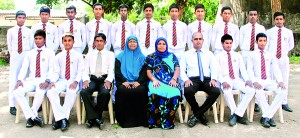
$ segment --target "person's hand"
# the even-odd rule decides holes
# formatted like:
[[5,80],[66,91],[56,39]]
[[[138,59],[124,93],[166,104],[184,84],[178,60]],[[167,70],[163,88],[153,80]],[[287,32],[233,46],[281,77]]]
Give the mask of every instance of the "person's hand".
[[107,80],[104,84],[105,89],[110,89],[111,87],[111,82],[108,81]]
[[219,85],[214,79],[212,79],[209,84],[211,87],[217,87],[218,89]]
[[75,90],[78,84],[77,80],[76,82],[75,80],[73,83],[69,85],[69,89],[74,90]]
[[48,85],[48,90],[49,90],[54,87],[55,89],[55,84],[56,83],[52,82]]
[[222,85],[224,90],[230,89],[231,87],[227,82],[223,82]]
[[123,82],[122,85],[129,89],[131,88],[130,84],[128,83],[130,82]]
[[178,86],[177,82],[173,79],[171,79],[171,82],[170,80],[169,85],[173,87],[177,87]]
[[160,85],[159,81],[156,80],[156,78],[153,82],[153,86],[154,88],[158,88]]
[[44,82],[39,85],[40,89],[45,90],[46,90],[47,86],[48,88],[49,83],[48,82]]
[[16,84],[15,88],[16,90],[19,86],[23,87],[23,84],[21,80],[18,80]]
[[248,86],[252,88],[254,86],[252,84],[249,80],[245,82],[245,86]]
[[89,87],[89,81],[87,80],[83,82],[83,84],[82,88],[85,89]]
[[132,88],[136,88],[141,85],[139,84],[141,83],[136,82],[135,81],[132,85]]
[[194,84],[193,83],[191,80],[186,80],[188,81],[185,81],[184,87],[188,87]]
[[258,82],[254,82],[253,84],[255,89],[259,89],[258,90],[262,89],[262,84],[261,86]]
[[285,90],[286,89],[284,83],[283,82],[279,82],[277,87],[283,89],[281,90]]

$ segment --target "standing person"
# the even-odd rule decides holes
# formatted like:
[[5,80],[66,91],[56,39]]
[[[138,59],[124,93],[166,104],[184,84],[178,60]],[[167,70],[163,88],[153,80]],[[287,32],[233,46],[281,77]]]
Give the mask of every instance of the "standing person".
[[95,18],[87,23],[86,26],[87,36],[87,40],[89,51],[89,52],[95,49],[97,49],[95,45],[93,45],[94,43],[94,39],[93,39],[96,34],[101,33],[105,34],[107,39],[106,42],[105,49],[109,51],[111,47],[111,43],[110,39],[111,35],[111,31],[112,23],[108,21],[103,18],[104,10],[104,8],[102,4],[100,3],[95,3],[93,6],[93,11]]
[[148,94],[149,98],[149,121],[148,119],[149,129],[159,127],[165,129],[173,129],[175,126],[175,114],[178,108],[181,97],[180,86],[178,82],[178,79],[180,71],[179,63],[175,55],[175,54],[168,52],[168,44],[166,38],[158,38],[155,43],[155,47],[156,51],[152,54],[148,55],[146,59],[147,71],[147,75],[150,80],[148,86],[149,90]]
[[87,43],[86,38],[87,35],[86,34],[85,25],[81,22],[76,20],[75,17],[77,13],[76,11],[76,7],[72,5],[66,8],[66,14],[68,18],[69,19],[58,26],[58,33],[60,42],[60,46],[62,50],[65,50],[64,46],[61,39],[65,33],[72,33],[72,34],[74,37],[74,44],[72,49],[76,50],[77,52],[81,53],[83,52],[85,48]]
[[[107,44],[105,33],[99,33],[94,36],[94,44],[97,49],[91,51],[86,55],[85,60],[85,68],[82,79],[83,81],[83,88],[80,93],[85,107],[87,118],[86,127],[90,128],[95,125],[100,129],[104,126],[104,122],[102,118],[102,113],[108,105],[110,98],[110,92],[112,84],[114,77],[114,62],[115,58],[113,52],[106,50],[105,48],[106,42]],[[97,100],[97,104],[94,106],[92,98],[91,98],[94,91],[98,91]]]
[[145,4],[143,9],[144,11],[145,17],[146,18],[136,24],[136,33],[135,33],[138,39],[139,43],[142,53],[146,56],[151,53],[155,52],[155,42],[158,37],[162,37],[163,35],[162,29],[161,28],[161,24],[157,21],[153,19],[154,7],[152,4],[149,3]]
[[[209,23],[204,21],[204,20],[206,13],[205,8],[203,4],[196,4],[195,6],[195,10],[194,14],[196,17],[196,21],[193,22],[188,25],[188,40],[191,40],[192,38],[193,33],[198,32],[202,33],[203,35],[203,37],[206,41],[203,42],[203,49],[209,50],[211,41],[212,29],[212,25]],[[193,49],[193,45],[192,41],[188,41],[187,44],[188,42],[189,49]]]
[[13,95],[13,90],[15,89],[16,83],[18,79],[18,74],[19,74],[22,63],[27,52],[33,49],[33,38],[31,30],[24,25],[24,24],[26,20],[26,14],[25,12],[20,10],[16,12],[16,19],[17,25],[11,28],[7,31],[7,43],[8,49],[10,56],[9,80],[9,91],[8,98],[10,109],[10,114],[15,115],[16,115],[15,100],[14,96]]
[[[26,126],[27,128],[32,127],[36,124],[41,127],[45,124],[42,119],[38,117],[38,113],[37,112],[42,103],[45,94],[47,90],[48,85],[53,74],[53,61],[55,57],[55,53],[51,49],[45,48],[46,33],[42,30],[37,30],[34,35],[35,40],[36,48],[28,52],[27,53],[24,59],[20,72],[18,76],[18,80],[16,86],[16,88],[13,93],[27,120]],[[34,99],[31,108],[25,95],[26,93],[31,91],[35,91]],[[30,73],[26,79],[27,72]]]
[[[73,106],[76,99],[79,88],[78,84],[81,80],[82,74],[84,69],[84,65],[83,58],[82,54],[72,49],[74,42],[74,37],[71,33],[67,33],[63,35],[62,39],[65,50],[56,55],[54,62],[54,73],[51,79],[51,82],[48,88],[47,95],[51,105],[55,119],[55,121],[51,127],[55,130],[61,128],[62,132],[63,131],[67,130],[69,126],[69,120],[70,112]],[[66,93],[64,100],[64,104],[62,106],[60,103],[60,97],[59,95],[61,91]]]
[[239,30],[238,26],[230,22],[230,21],[232,14],[232,10],[230,7],[226,6],[221,9],[221,13],[222,21],[218,23],[216,23],[213,27],[212,37],[211,41],[212,49],[213,50],[215,55],[223,50],[221,42],[221,38],[224,34],[228,34],[232,36],[233,38],[233,44],[232,48],[233,52],[238,46],[239,42]]
[[121,17],[121,19],[113,24],[111,34],[111,41],[114,49],[114,53],[116,57],[120,52],[124,51],[125,47],[125,44],[126,38],[130,36],[131,35],[135,35],[135,25],[131,22],[129,21],[127,17],[128,15],[128,6],[125,4],[121,4],[119,7],[119,13]]
[[133,36],[129,36],[126,41],[126,45],[124,51],[119,54],[116,58],[115,63],[115,74],[116,78],[117,90],[115,97],[116,98],[115,105],[116,117],[118,124],[122,127],[128,127],[147,126],[147,100],[148,102],[147,96],[148,92],[147,81],[146,67],[145,62],[145,57],[142,53],[139,46],[137,37]]
[[49,22],[50,14],[50,8],[46,6],[42,6],[40,9],[40,15],[41,21],[38,23],[33,25],[31,28],[33,35],[37,30],[41,29],[46,32],[45,45],[46,48],[50,49],[56,53],[59,46],[58,30],[57,26]]
[[[277,61],[274,56],[265,50],[267,43],[267,36],[263,33],[259,33],[256,37],[256,42],[258,46],[258,50],[255,51],[250,54],[247,59],[247,71],[250,79],[256,91],[256,95],[255,96],[262,110],[262,117],[260,121],[263,127],[267,128],[271,127],[275,127],[276,125],[275,121],[272,119],[274,115],[282,103],[287,94],[280,70],[278,66]],[[268,104],[264,90],[275,91],[276,95],[271,105]],[[272,80],[271,75],[274,75],[276,80]]]
[[[188,127],[194,127],[199,120],[204,125],[208,125],[208,121],[204,115],[205,112],[213,105],[220,94],[219,86],[217,82],[218,70],[218,65],[214,56],[213,53],[205,49],[202,49],[203,42],[205,41],[201,33],[196,31],[193,35],[192,40],[194,48],[189,50],[185,52],[180,62],[181,70],[180,74],[180,78],[184,81],[184,95],[188,103],[189,103],[194,114],[188,121]],[[205,91],[208,95],[208,96],[200,108],[195,98],[195,93],[198,91]]]
[[168,42],[168,44],[171,44],[168,50],[169,51],[172,53],[174,53],[178,59],[179,61],[181,57],[185,50],[187,39],[187,25],[179,20],[179,6],[176,4],[171,4],[169,8],[169,13],[171,17],[171,21],[170,19],[166,24],[163,25],[163,31],[164,35]]
[[[281,12],[275,12],[274,14],[274,18],[275,26],[267,31],[267,33],[269,40],[268,46],[267,46],[266,50],[268,50],[272,56],[276,56],[276,59],[282,74],[283,82],[284,82],[288,93],[288,88],[289,74],[290,70],[288,53],[294,48],[294,39],[292,30],[289,29],[284,26],[285,20],[285,15]],[[290,112],[294,111],[289,107],[288,102],[288,97],[286,96],[282,104],[283,111],[284,110]]]
[[[242,57],[239,53],[232,51],[231,50],[233,39],[231,35],[225,34],[221,39],[222,45],[224,49],[224,50],[217,55],[216,56],[217,61],[221,70],[219,72],[219,80],[222,85],[221,86],[224,96],[226,102],[231,111],[231,116],[229,121],[229,125],[232,126],[236,125],[236,122],[247,125],[249,124],[248,118],[243,116],[245,115],[244,114],[248,106],[248,105],[254,96],[255,95],[255,91],[252,87],[252,85],[248,77],[247,71]],[[234,100],[233,93],[232,95],[232,90],[239,90],[243,92],[243,95],[242,99],[237,106]]]

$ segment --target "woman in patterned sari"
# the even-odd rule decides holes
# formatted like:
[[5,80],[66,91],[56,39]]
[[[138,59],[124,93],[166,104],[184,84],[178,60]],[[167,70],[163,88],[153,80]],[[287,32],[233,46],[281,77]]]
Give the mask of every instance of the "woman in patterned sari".
[[176,57],[173,53],[168,52],[168,47],[166,38],[158,38],[155,43],[155,52],[147,56],[146,60],[147,70],[147,75],[150,80],[148,86],[149,90],[148,94],[149,98],[149,119],[148,121],[150,130],[152,128],[160,127],[164,129],[174,129],[175,116],[179,103],[181,94],[180,90],[180,86],[177,82],[180,70],[178,61]]

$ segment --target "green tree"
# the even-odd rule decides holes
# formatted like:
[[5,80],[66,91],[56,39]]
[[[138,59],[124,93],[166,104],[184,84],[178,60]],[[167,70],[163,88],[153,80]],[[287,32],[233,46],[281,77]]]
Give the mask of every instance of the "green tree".
[[0,10],[11,10],[15,9],[15,5],[14,0],[1,0],[0,3]]

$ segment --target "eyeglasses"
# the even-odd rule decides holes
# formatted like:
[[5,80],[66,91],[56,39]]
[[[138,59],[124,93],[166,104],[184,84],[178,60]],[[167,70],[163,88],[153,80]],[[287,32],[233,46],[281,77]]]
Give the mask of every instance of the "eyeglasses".
[[198,40],[203,40],[203,38],[194,38],[193,40],[197,41]]

